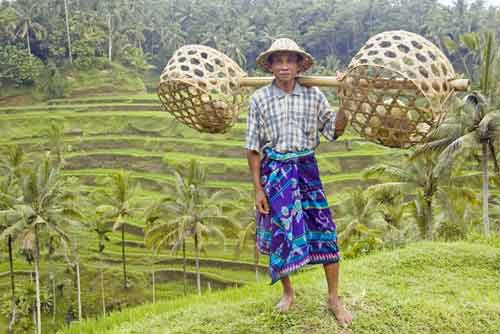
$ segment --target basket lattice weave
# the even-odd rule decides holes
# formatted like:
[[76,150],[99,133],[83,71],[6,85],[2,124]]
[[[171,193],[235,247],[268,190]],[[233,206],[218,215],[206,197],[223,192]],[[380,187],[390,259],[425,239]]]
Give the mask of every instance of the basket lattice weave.
[[158,89],[158,95],[165,109],[173,115],[180,122],[201,132],[216,133],[226,132],[235,122],[240,111],[246,107],[245,91],[238,86],[238,79],[247,74],[231,59],[218,51],[209,47],[197,45],[186,45],[175,52],[162,73]]
[[419,35],[404,31],[390,31],[376,35],[369,39],[350,63],[343,81],[343,85],[339,92],[340,108],[352,114],[351,125],[362,137],[386,146],[406,148],[421,142],[429,132],[440,124],[444,117],[448,98],[454,92],[447,81],[457,78],[453,68],[444,54],[433,44]]

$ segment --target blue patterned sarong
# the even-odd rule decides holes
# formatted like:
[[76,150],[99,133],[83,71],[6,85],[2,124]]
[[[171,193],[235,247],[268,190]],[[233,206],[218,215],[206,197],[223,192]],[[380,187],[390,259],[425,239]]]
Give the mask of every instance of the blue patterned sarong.
[[317,264],[334,263],[339,261],[339,252],[337,244],[336,226],[334,222],[320,181],[317,163],[312,150],[289,153],[278,153],[268,148],[264,151],[265,156],[261,163],[261,182],[267,197],[270,207],[270,214],[262,215],[257,210],[257,246],[261,253],[269,255],[271,282],[273,284],[306,264]]

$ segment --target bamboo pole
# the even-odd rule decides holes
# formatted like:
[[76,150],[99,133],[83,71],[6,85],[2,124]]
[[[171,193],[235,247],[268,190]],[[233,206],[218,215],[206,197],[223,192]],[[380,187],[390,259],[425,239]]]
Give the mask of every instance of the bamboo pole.
[[[339,87],[343,87],[343,83],[334,77],[326,76],[300,76],[296,78],[300,84],[307,86]],[[274,77],[243,77],[238,80],[239,85],[243,87],[260,87],[271,83]],[[448,84],[456,91],[465,91],[469,88],[470,82],[468,79],[453,79],[448,81]],[[395,80],[387,80],[387,87],[391,87],[392,84],[396,88],[400,88],[403,81],[399,82]],[[360,86],[367,86],[369,82],[361,80],[359,82]],[[409,88],[413,87],[413,83],[409,82]]]
[[[310,86],[333,87],[339,88],[343,86],[343,82],[338,80],[334,77],[324,76],[300,76],[296,79],[301,85]],[[258,88],[269,84],[273,81],[274,77],[241,77],[236,80],[239,86],[244,87]],[[399,80],[389,80],[377,79],[375,85],[381,88],[395,88],[399,89],[403,88],[410,89],[415,89],[416,87],[411,81],[403,79]],[[166,81],[181,83],[185,85],[197,86],[197,82],[204,82],[213,83],[223,81],[229,81],[229,79],[209,78],[186,78],[180,79],[176,77]],[[447,82],[451,88],[456,91],[467,91],[470,85],[470,80],[466,79],[452,79]],[[360,79],[358,83],[359,87],[367,87],[369,82],[365,79]],[[160,82],[160,86],[165,82]]]

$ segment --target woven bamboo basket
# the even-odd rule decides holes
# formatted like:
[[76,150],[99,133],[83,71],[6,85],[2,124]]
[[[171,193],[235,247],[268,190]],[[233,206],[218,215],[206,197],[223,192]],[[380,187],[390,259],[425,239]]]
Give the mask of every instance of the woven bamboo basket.
[[343,79],[343,84],[339,90],[340,108],[351,114],[351,125],[362,137],[386,146],[406,148],[421,142],[431,130],[436,128],[442,121],[445,115],[447,102],[454,91],[454,87],[449,83],[457,77],[452,66],[444,54],[433,44],[419,35],[404,31],[389,31],[375,35],[369,39],[352,60]]
[[158,95],[165,109],[169,112],[180,122],[201,132],[218,133],[226,132],[234,123],[239,113],[246,107],[246,92],[238,84],[238,78],[246,76],[245,72],[231,59],[218,51],[209,47],[198,45],[186,45],[175,52],[162,73],[158,90]]

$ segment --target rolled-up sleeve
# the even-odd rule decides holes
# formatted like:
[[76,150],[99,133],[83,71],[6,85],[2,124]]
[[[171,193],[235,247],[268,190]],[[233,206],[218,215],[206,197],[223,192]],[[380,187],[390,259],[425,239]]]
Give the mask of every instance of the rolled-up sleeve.
[[325,95],[318,89],[319,99],[318,106],[319,104],[318,122],[318,126],[319,130],[324,137],[331,141],[335,140],[335,125],[336,113],[332,109]]
[[260,151],[261,146],[260,139],[261,123],[260,119],[261,119],[260,111],[256,102],[255,99],[251,98],[247,120],[246,141],[246,146],[247,150]]

